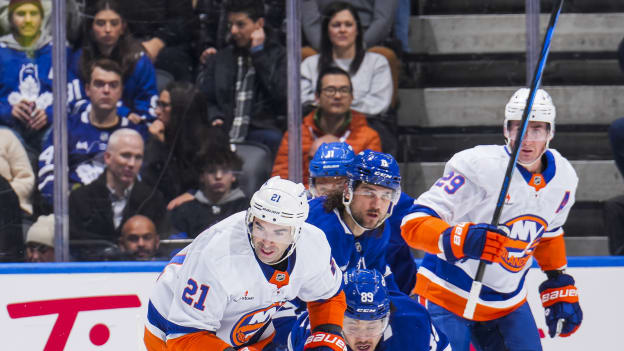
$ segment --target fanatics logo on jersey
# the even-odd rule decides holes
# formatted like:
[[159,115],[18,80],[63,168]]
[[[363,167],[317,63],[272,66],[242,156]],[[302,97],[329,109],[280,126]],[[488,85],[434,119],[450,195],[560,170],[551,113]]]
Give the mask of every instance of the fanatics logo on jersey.
[[233,298],[233,301],[236,302],[243,300],[244,301],[249,301],[254,299],[254,297],[252,296],[248,296],[248,291],[245,291],[245,292],[242,296]]

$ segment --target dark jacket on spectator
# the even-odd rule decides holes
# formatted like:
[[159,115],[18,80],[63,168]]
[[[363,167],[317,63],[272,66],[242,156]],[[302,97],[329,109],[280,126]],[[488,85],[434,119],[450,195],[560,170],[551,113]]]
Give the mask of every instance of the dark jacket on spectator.
[[217,119],[223,119],[225,130],[229,131],[232,123],[235,105],[234,97],[237,68],[237,57],[241,55],[250,55],[256,72],[253,94],[253,104],[250,125],[259,128],[271,128],[284,130],[286,126],[287,90],[286,75],[287,65],[285,48],[274,39],[269,28],[265,26],[266,38],[263,50],[250,54],[246,50],[238,49],[232,44],[209,57],[205,65],[201,67],[197,80],[198,88],[207,94],[208,104],[208,117],[211,122]]
[[218,202],[212,203],[198,191],[195,195],[196,199],[185,203],[177,207],[173,210],[171,219],[173,227],[178,231],[187,233],[188,237],[193,238],[209,227],[231,215],[249,208],[249,200],[239,188],[234,188]]
[[[194,155],[185,155],[182,158],[178,152],[174,152],[167,164],[167,161],[172,151],[169,145],[152,137],[147,143],[145,147],[145,154],[141,174],[143,182],[150,186],[156,186],[163,196],[165,201],[169,202],[179,195],[185,192],[199,187],[197,180],[199,176],[195,166],[192,161]],[[199,151],[201,145],[195,145],[195,152]]]
[[136,214],[140,214],[149,218],[161,229],[165,212],[165,205],[162,195],[156,190],[152,195],[152,188],[139,181],[135,181],[123,213],[119,228],[114,229],[113,212],[109,189],[106,184],[106,170],[94,181],[88,185],[80,187],[71,192],[69,199],[70,213],[69,217],[70,223],[70,239],[81,239],[104,240],[116,243],[119,237],[121,227],[126,220]]

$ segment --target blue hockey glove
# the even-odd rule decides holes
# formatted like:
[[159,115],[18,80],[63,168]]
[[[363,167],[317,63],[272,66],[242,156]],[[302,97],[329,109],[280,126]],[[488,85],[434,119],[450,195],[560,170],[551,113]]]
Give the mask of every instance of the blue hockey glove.
[[442,241],[444,252],[446,259],[449,263],[453,263],[461,259],[466,258],[481,260],[488,262],[499,262],[501,258],[506,252],[504,246],[507,240],[505,232],[494,226],[485,223],[477,224],[465,222],[446,229],[442,234]]
[[567,274],[561,273],[562,274],[554,275],[540,285],[539,290],[543,307],[545,308],[545,317],[551,339],[556,336],[566,337],[574,333],[580,326],[583,318],[583,314],[579,304],[578,294],[573,277]]

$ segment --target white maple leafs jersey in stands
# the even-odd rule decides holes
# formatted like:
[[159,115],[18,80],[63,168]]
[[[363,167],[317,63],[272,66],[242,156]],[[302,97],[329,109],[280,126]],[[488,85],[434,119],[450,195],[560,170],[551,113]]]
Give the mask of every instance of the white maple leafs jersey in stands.
[[[551,149],[546,152],[547,166],[541,175],[534,176],[518,164],[515,169],[499,222],[508,229],[508,236],[523,243],[514,247],[507,247],[508,255],[500,264],[488,264],[483,279],[483,287],[474,320],[487,320],[515,308],[526,299],[524,278],[532,263],[532,254],[542,238],[564,235],[562,227],[574,202],[578,178],[570,163],[555,150]],[[487,223],[491,222],[510,155],[507,147],[496,145],[480,146],[457,153],[445,166],[444,175],[426,192],[415,201],[416,212],[403,218],[403,225],[408,225],[411,218],[427,215],[438,216],[452,226],[462,222]],[[453,265],[449,264],[443,253],[436,255],[428,255],[419,270],[417,279],[425,279],[421,283],[430,282],[428,290],[433,294],[455,294],[452,298],[455,308],[447,308],[461,315],[465,304],[472,280],[475,276],[479,261],[471,259],[458,261]]]
[[[217,337],[235,347],[245,344],[267,323],[284,302],[298,297],[306,302],[331,298],[337,294],[341,285],[341,273],[331,257],[330,248],[321,230],[307,223],[303,224],[295,252],[288,258],[288,272],[277,271],[257,260],[248,238],[245,216],[245,212],[239,212],[216,224],[202,233],[172,260],[160,276],[150,300],[147,327],[153,334],[161,338],[175,338],[186,334],[205,330],[215,332]],[[260,341],[271,335],[274,329],[271,325],[263,331]]]

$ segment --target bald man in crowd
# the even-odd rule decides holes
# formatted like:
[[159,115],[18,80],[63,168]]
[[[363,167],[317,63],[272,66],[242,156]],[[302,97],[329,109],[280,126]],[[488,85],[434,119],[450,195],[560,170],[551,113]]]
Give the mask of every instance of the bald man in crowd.
[[156,190],[139,181],[137,176],[142,164],[144,148],[143,140],[140,134],[134,130],[126,128],[122,128],[111,134],[104,156],[106,167],[105,171],[94,181],[88,185],[81,187],[71,192],[69,200],[70,208],[70,239],[74,240],[79,239],[104,240],[114,244],[118,243],[120,235],[121,225],[134,215],[141,214],[158,224],[165,216],[165,205],[162,195]]
[[135,215],[128,219],[123,225],[121,231],[121,235],[119,239],[119,246],[126,259],[137,260],[142,260],[142,261],[158,259],[159,254],[158,252],[160,241],[154,222],[147,217],[142,215]]

